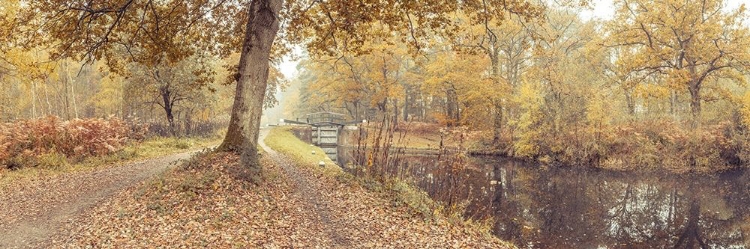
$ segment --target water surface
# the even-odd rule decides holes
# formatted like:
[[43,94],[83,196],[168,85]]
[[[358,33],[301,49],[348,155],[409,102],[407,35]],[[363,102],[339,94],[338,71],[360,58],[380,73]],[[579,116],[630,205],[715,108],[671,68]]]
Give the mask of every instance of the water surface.
[[[706,176],[675,175],[666,173],[626,173],[585,169],[545,167],[502,158],[468,158],[449,156],[400,156],[387,170],[389,175],[407,179],[436,199],[448,205],[465,205],[465,216],[475,219],[492,219],[494,224],[493,233],[500,238],[514,243],[523,248],[750,248],[750,172],[735,172]],[[344,156],[344,163],[352,158]]]

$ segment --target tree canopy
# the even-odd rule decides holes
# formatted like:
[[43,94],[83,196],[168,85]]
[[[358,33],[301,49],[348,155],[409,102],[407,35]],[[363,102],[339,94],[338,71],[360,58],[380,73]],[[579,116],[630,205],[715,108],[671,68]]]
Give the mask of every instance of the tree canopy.
[[701,113],[701,102],[716,97],[728,96],[722,86],[726,81],[744,85],[746,80],[743,74],[747,72],[750,59],[747,49],[750,42],[749,29],[744,23],[747,19],[744,5],[738,9],[729,11],[724,9],[724,1],[714,0],[695,3],[680,1],[616,1],[617,14],[609,25],[611,36],[609,46],[622,47],[623,52],[617,57],[620,64],[620,69],[639,81],[656,80],[672,91],[689,93],[692,118],[697,121]]

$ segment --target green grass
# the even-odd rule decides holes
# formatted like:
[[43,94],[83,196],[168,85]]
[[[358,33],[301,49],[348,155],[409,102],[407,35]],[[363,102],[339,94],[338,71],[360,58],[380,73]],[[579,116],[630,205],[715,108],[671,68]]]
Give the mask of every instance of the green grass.
[[50,176],[67,173],[83,171],[118,165],[139,160],[147,159],[170,154],[179,153],[216,145],[221,141],[219,137],[216,136],[208,138],[191,138],[157,137],[148,139],[140,143],[136,143],[129,145],[118,151],[108,155],[75,159],[71,159],[54,153],[40,156],[38,160],[34,162],[35,167],[25,167],[15,170],[0,169],[0,188],[21,180],[30,180],[44,176]]
[[[289,127],[281,127],[271,129],[264,141],[269,147],[278,152],[287,155],[299,165],[314,168],[329,176],[340,177],[340,175],[344,173],[340,167],[328,157],[322,149],[302,141],[292,134]],[[322,160],[325,164],[325,167],[320,167],[318,163]]]

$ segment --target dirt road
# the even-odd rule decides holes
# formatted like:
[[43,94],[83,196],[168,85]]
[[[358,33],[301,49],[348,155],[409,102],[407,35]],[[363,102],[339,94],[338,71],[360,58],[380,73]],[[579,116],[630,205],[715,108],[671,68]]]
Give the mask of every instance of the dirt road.
[[13,186],[0,190],[0,248],[24,248],[44,246],[44,242],[49,238],[59,232],[65,223],[70,222],[83,213],[88,209],[130,186],[156,175],[177,164],[180,160],[189,158],[195,151],[177,154],[125,164],[120,166],[110,167],[89,172],[72,173],[38,179]]
[[294,190],[292,197],[298,199],[300,203],[304,203],[306,207],[300,211],[306,219],[314,221],[312,224],[317,224],[313,229],[320,230],[319,236],[323,237],[324,247],[347,248],[351,248],[352,244],[349,236],[346,236],[346,232],[356,228],[351,227],[356,223],[349,222],[352,217],[343,215],[335,209],[335,200],[325,193],[333,192],[328,188],[322,184],[308,172],[303,171],[293,162],[288,157],[277,152],[265,144],[264,141],[269,131],[267,129],[261,130],[259,144],[272,160],[275,164],[280,166],[285,178],[290,180],[293,184]]

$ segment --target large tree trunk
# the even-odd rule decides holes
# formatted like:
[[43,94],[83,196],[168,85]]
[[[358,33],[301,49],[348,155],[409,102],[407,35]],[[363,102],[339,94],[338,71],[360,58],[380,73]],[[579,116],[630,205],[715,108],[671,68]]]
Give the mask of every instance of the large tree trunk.
[[[278,14],[282,5],[283,0],[254,0],[249,9],[247,24],[245,26],[245,35],[242,45],[242,51],[238,68],[237,85],[235,89],[234,102],[232,106],[232,113],[229,123],[229,127],[219,150],[224,151],[244,152],[243,148],[247,145],[257,153],[257,139],[260,126],[260,118],[263,106],[268,78],[268,66],[273,41],[279,28]],[[252,156],[246,162],[257,165],[257,156]]]
[[[239,71],[242,65],[248,65],[248,60],[250,47],[252,43],[250,31],[253,28],[252,13],[246,25],[246,31],[243,43],[243,48],[240,57],[238,72],[234,99],[228,130],[222,143],[217,149],[221,151],[227,151],[238,152],[240,151],[245,140],[242,123],[247,118],[248,108],[247,104],[245,101],[245,84],[249,83],[246,78],[244,82],[240,82],[240,78]],[[248,10],[252,12],[253,10]]]
[[269,71],[269,63],[271,48],[279,28],[279,14],[283,0],[253,0],[249,9],[249,16],[242,48],[238,71],[239,76],[236,89],[235,98],[229,128],[220,150],[241,152],[242,163],[254,169],[259,171],[260,167],[257,154],[257,142],[264,99],[266,90]]

